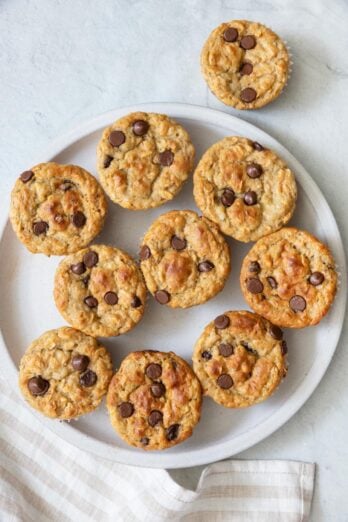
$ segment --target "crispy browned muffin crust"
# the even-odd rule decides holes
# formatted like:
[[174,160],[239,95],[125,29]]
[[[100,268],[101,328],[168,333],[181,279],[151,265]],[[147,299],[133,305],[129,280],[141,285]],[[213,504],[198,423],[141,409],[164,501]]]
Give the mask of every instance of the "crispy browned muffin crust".
[[328,248],[316,238],[306,231],[288,227],[280,230],[259,240],[248,253],[243,262],[240,277],[241,288],[245,298],[251,308],[277,325],[285,327],[298,328],[317,324],[327,313],[334,299],[336,291],[337,279],[334,260]]
[[130,353],[123,361],[119,369],[111,380],[107,396],[107,405],[112,425],[117,433],[129,444],[147,450],[158,450],[168,448],[180,443],[191,436],[193,429],[200,419],[201,405],[201,385],[189,365],[182,359],[172,352],[166,353],[150,350]]
[[63,327],[48,331],[31,343],[21,360],[19,372],[19,386],[24,397],[31,406],[46,416],[63,420],[76,418],[97,408],[106,392],[112,375],[112,366],[111,357],[104,347],[93,338],[77,330],[67,327]]
[[112,201],[128,209],[138,210],[156,207],[170,200],[178,193],[193,167],[194,155],[194,149],[189,136],[184,128],[168,116],[154,113],[135,112],[121,118],[105,129],[97,148],[98,168],[101,183]]
[[147,287],[158,302],[174,308],[178,307],[185,308],[203,303],[214,296],[222,290],[230,271],[230,255],[228,246],[217,226],[209,220],[189,210],[172,211],[162,215],[152,224],[144,237],[140,253],[141,267]]
[[220,24],[209,36],[203,47],[201,55],[201,67],[202,73],[211,91],[224,103],[239,109],[257,109],[269,103],[278,97],[284,88],[288,80],[290,59],[285,44],[274,32],[260,23],[243,20],[235,20]]
[[281,330],[259,315],[244,311],[226,312],[217,318],[205,328],[194,349],[193,360],[194,370],[202,385],[204,394],[213,398],[217,403],[230,408],[240,408],[250,406],[265,400],[273,393],[286,373],[287,366],[285,356],[287,349]]
[[74,252],[88,245],[101,230],[104,223],[106,212],[106,200],[102,189],[95,178],[85,170],[80,167],[72,165],[62,165],[55,163],[42,163],[23,173],[16,182],[12,192],[11,199],[10,217],[13,228],[20,241],[33,253],[43,253],[47,255],[62,255]]
[[90,335],[104,337],[117,336],[131,330],[142,318],[144,311],[146,296],[146,289],[141,271],[133,260],[126,252],[110,246],[102,245],[91,245],[90,247],[82,250],[63,259],[57,268],[54,285],[54,297],[57,308],[68,323]]
[[246,242],[253,241],[278,229],[288,222],[294,212],[297,195],[296,181],[292,172],[283,161],[274,152],[251,140],[239,137],[226,137],[209,148],[202,157],[194,173],[194,197],[197,205],[204,215],[216,223],[222,232],[240,241]]

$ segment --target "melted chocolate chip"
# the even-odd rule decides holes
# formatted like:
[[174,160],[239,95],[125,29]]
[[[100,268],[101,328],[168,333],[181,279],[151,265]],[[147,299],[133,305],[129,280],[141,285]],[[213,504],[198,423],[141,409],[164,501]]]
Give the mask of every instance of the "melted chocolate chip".
[[256,163],[252,163],[248,165],[246,169],[247,176],[253,179],[257,178],[261,176],[263,172],[262,166]]
[[145,372],[147,377],[148,377],[153,380],[157,379],[161,376],[162,372],[162,368],[160,364],[154,363],[150,363],[146,368]]
[[256,274],[261,272],[261,268],[260,264],[256,261],[251,261],[253,262],[250,262],[248,269],[249,272],[256,273]]
[[244,203],[248,206],[252,206],[256,204],[257,202],[257,196],[256,192],[252,191],[247,191],[244,195],[244,199],[243,197]]
[[106,155],[104,159],[104,163],[103,164],[104,168],[108,168],[110,165],[113,159],[113,157],[109,155]]
[[253,71],[253,65],[250,63],[243,63],[239,71],[242,76],[246,75],[250,75]]
[[219,353],[224,357],[228,357],[233,354],[234,349],[232,345],[229,343],[221,343],[219,346]]
[[228,188],[225,188],[223,192],[220,199],[222,204],[226,207],[230,207],[234,202],[236,198],[235,199],[235,194],[233,190]]
[[122,418],[128,418],[132,416],[134,412],[134,407],[132,403],[128,402],[123,402],[118,406],[119,412]]
[[134,134],[138,136],[142,136],[146,134],[149,128],[149,123],[143,120],[138,120],[134,122],[132,127],[133,131]]
[[86,221],[86,217],[83,212],[79,211],[78,211],[74,213],[72,219],[74,226],[78,228],[82,228],[85,225]]
[[211,261],[207,260],[205,261],[203,261],[198,264],[198,271],[201,272],[207,272],[211,271],[215,267],[213,263]]
[[251,35],[247,35],[241,38],[240,45],[244,50],[249,50],[255,47],[256,45],[256,40],[254,36]]
[[224,315],[220,315],[216,317],[214,321],[214,324],[217,329],[224,329],[228,327],[230,323],[230,320],[228,316]]
[[268,278],[267,276],[267,281],[271,287],[271,288],[276,289],[278,285],[277,282],[274,277],[270,276]]
[[305,310],[306,308],[306,301],[303,297],[299,295],[295,295],[290,299],[289,304],[290,308],[295,312],[301,312]]
[[83,257],[83,261],[85,265],[87,268],[91,268],[98,264],[99,257],[96,251],[88,251]]
[[41,396],[45,395],[48,390],[50,385],[49,381],[48,381],[39,375],[40,376],[36,376],[29,379],[27,385],[30,392],[33,396]]
[[32,171],[28,170],[29,171],[24,171],[20,176],[20,180],[24,183],[26,183],[30,181],[33,178],[34,174]]
[[158,398],[162,397],[165,393],[166,389],[163,383],[157,382],[151,385],[151,391],[152,395],[156,398]]
[[252,145],[254,149],[254,150],[261,151],[265,150],[263,146],[259,143],[255,141],[251,143],[253,144]]
[[231,43],[236,41],[238,37],[238,30],[232,27],[230,27],[226,29],[223,34],[223,38],[226,42]]
[[222,374],[218,377],[217,382],[218,386],[223,389],[228,389],[232,387],[233,385],[233,380],[231,376],[227,374]]
[[148,418],[148,422],[151,427],[153,427],[157,424],[163,420],[163,413],[158,410],[152,410]]
[[240,99],[246,103],[250,103],[255,100],[257,95],[256,91],[252,88],[248,88],[250,87],[243,89],[240,94]]
[[139,256],[142,261],[147,260],[150,256],[151,258],[151,252],[150,248],[146,245],[143,245],[141,248]]
[[270,335],[275,339],[277,340],[281,340],[283,336],[283,332],[282,331],[278,326],[271,324],[269,330]]
[[134,296],[131,302],[131,305],[133,308],[137,308],[141,306],[142,304],[142,303],[139,297],[138,296]]
[[140,443],[144,445],[145,446],[147,446],[148,445],[150,441],[148,437],[143,437],[140,439]]
[[85,387],[89,387],[93,386],[96,382],[97,380],[97,376],[95,372],[91,370],[87,370],[86,372],[80,375],[80,379],[79,379],[81,386]]
[[40,222],[35,222],[33,225],[33,233],[38,236],[39,235],[46,233],[49,227],[48,223],[44,221],[38,221]]
[[310,284],[314,286],[317,286],[323,283],[324,279],[324,275],[320,272],[316,271],[317,272],[314,272],[310,275],[309,280]]
[[66,192],[73,188],[74,184],[69,180],[64,180],[63,183],[60,184],[58,188],[64,192]]
[[180,251],[186,248],[187,244],[186,240],[175,235],[171,237],[171,244],[172,248],[178,251]]
[[118,297],[116,293],[111,291],[107,291],[104,296],[104,300],[107,304],[112,306],[117,304],[118,302]]
[[201,355],[202,358],[206,360],[210,360],[212,357],[212,355],[210,351],[203,351]]
[[109,136],[109,141],[112,146],[117,147],[121,146],[125,141],[126,138],[124,133],[121,131],[119,131],[115,130],[117,131],[112,131]]
[[288,350],[286,341],[283,340],[281,346],[281,350],[283,355],[287,354]]
[[72,366],[74,370],[82,372],[86,370],[90,361],[89,357],[85,355],[80,354],[76,354],[78,355],[73,356],[71,362]]
[[246,282],[246,284],[247,290],[253,294],[255,294],[262,293],[262,292],[264,288],[263,283],[257,278],[249,278]]
[[90,308],[94,308],[98,306],[98,300],[94,297],[90,295],[91,296],[87,296],[84,300],[84,303]]
[[167,291],[163,290],[159,290],[155,292],[154,296],[157,302],[163,305],[163,304],[167,304],[170,300],[170,295]]
[[162,166],[165,167],[171,166],[174,160],[174,155],[172,151],[170,150],[165,150],[159,154],[159,161]]
[[86,270],[86,267],[84,263],[83,262],[79,262],[70,266],[70,269],[74,274],[79,275],[83,274]]
[[166,431],[166,437],[168,441],[172,441],[176,439],[178,435],[178,433],[180,426],[179,424],[174,424],[170,426],[169,426]]

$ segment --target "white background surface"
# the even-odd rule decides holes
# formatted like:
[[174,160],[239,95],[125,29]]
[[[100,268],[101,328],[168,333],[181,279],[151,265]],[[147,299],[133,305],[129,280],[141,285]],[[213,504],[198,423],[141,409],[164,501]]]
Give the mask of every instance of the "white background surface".
[[[0,0],[0,95],[1,157],[0,184],[1,204],[8,205],[8,194],[16,176],[31,164],[51,139],[89,117],[118,106],[154,101],[174,101],[200,104],[225,110],[256,124],[281,141],[304,165],[322,189],[336,216],[345,244],[348,238],[347,207],[348,194],[347,183],[348,59],[347,50],[348,3],[336,0],[329,2],[322,0],[303,1],[237,0],[182,1],[176,0],[139,1],[41,0]],[[240,458],[277,458],[300,459],[318,462],[318,470],[312,517],[315,522],[347,521],[348,517],[346,493],[348,452],[347,448],[348,412],[347,377],[348,357],[346,348],[348,333],[346,325],[340,344],[329,370],[314,395],[294,418],[267,440],[242,454]],[[199,51],[210,30],[221,22],[235,18],[247,18],[261,21],[273,28],[288,41],[293,53],[294,65],[292,78],[286,91],[277,102],[258,112],[237,112],[223,106],[208,91],[199,73]],[[194,487],[200,469],[172,472],[183,485]]]

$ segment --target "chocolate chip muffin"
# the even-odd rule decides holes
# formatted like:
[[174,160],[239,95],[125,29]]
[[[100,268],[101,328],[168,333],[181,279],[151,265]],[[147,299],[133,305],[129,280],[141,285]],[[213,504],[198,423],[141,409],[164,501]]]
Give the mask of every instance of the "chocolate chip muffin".
[[287,346],[283,338],[282,330],[257,314],[245,311],[231,311],[219,316],[205,328],[194,349],[193,360],[194,370],[202,385],[204,394],[209,396],[218,403],[228,408],[240,408],[254,405],[267,399],[276,389],[282,379],[286,375],[287,367],[286,358]]
[[294,328],[301,328],[319,323],[328,311],[334,299],[336,291],[337,277],[334,260],[328,248],[308,232],[294,228],[284,228],[259,240],[244,258],[240,276],[240,283],[245,299],[253,310],[279,326]]
[[220,24],[210,35],[204,45],[201,55],[201,69],[208,86],[220,101],[237,109],[257,109],[269,103],[278,97],[287,83],[289,73],[290,59],[285,45],[281,39],[271,30],[259,23],[245,20],[236,20]]
[[194,155],[194,149],[189,136],[184,128],[166,115],[152,113],[136,112],[121,118],[105,129],[97,149],[98,167],[101,183],[112,201],[127,209],[138,210],[156,207],[170,200],[178,193],[193,167]]
[[167,305],[174,308],[185,308],[203,303],[214,296],[223,289],[230,270],[230,257],[228,245],[214,223],[190,210],[172,211],[162,215],[152,224],[144,237],[140,252],[141,266],[147,287],[158,303]]
[[33,253],[42,253],[48,255],[62,255],[75,252],[89,244],[102,229],[106,213],[106,202],[103,190],[94,177],[81,167],[70,165],[62,165],[55,163],[42,163],[22,173],[16,182],[12,192],[11,199],[10,217],[13,228],[20,241]]
[[31,344],[20,361],[19,376],[19,386],[24,397],[31,406],[46,416],[63,420],[76,418],[97,408],[106,392],[112,375],[112,364],[110,354],[94,338],[72,328],[64,327],[48,331],[43,334]]
[[123,251],[110,246],[100,245],[94,245],[67,257],[59,264],[56,272],[54,286],[54,297],[57,308],[67,322],[86,333],[90,335],[104,337],[117,336],[131,330],[143,317],[146,295],[146,289],[140,269],[129,255]]
[[197,205],[204,215],[216,223],[222,232],[240,241],[246,242],[253,241],[278,229],[288,222],[294,212],[297,195],[297,190],[294,175],[281,158],[272,151],[264,147],[260,143],[239,137],[226,137],[209,148],[202,157],[194,173],[194,197]]
[[111,423],[116,432],[129,444],[147,450],[158,450],[171,447],[183,441],[191,436],[193,429],[200,419],[201,405],[201,385],[189,365],[182,359],[172,352],[166,353],[150,350],[130,353],[124,360],[111,381],[107,395],[107,407],[109,411]]

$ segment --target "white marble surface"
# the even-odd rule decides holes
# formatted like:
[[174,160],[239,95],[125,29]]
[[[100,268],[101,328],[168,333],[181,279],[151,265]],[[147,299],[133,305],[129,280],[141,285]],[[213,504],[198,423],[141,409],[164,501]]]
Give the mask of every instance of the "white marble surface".
[[[240,112],[239,116],[259,126],[281,141],[304,165],[324,192],[337,218],[346,245],[348,240],[347,126],[348,116],[347,92],[348,88],[348,3],[344,0],[276,0],[121,0],[54,0],[0,0],[0,95],[1,159],[0,182],[1,203],[7,205],[10,188],[18,173],[28,167],[50,140],[91,116],[115,107],[142,102],[159,101],[175,101],[206,105],[236,114],[233,110],[223,106],[209,93],[199,73],[199,52],[204,40],[212,28],[222,21],[237,18],[258,20],[270,26],[286,39],[293,53],[294,67],[289,86],[279,100],[258,112]],[[346,324],[336,355],[325,377],[312,397],[294,418],[270,438],[238,456],[242,458],[278,458],[314,461],[318,464],[316,487],[311,520],[315,522],[348,521],[348,503],[346,497],[348,452],[347,448],[348,412],[347,378],[348,356],[347,348],[348,329]],[[179,482],[188,487],[195,487],[201,468],[172,472]]]

